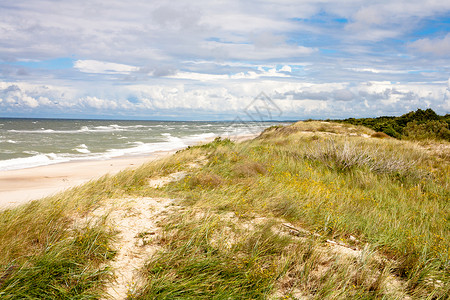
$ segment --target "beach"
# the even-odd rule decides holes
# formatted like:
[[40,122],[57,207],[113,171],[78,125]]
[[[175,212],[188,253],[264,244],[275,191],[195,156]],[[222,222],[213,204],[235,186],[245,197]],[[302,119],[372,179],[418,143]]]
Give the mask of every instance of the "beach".
[[[69,162],[16,170],[0,171],[0,210],[14,207],[27,202],[56,194],[65,190],[99,178],[107,174],[113,175],[114,174],[128,168],[137,168],[145,163],[166,157],[173,154],[175,150],[171,151],[158,151],[145,156],[135,156],[121,157],[105,160],[92,160]],[[254,138],[258,134],[245,134],[233,138],[237,142]],[[198,143],[206,143],[212,140],[211,138]]]
[[5,171],[0,171],[0,209],[10,208],[27,202],[49,196],[65,190],[99,178],[107,174],[112,175],[122,170],[129,168],[136,168],[147,162],[158,159],[173,153],[174,152],[159,152],[148,156],[120,158],[108,160],[96,161],[71,162],[17,170]]

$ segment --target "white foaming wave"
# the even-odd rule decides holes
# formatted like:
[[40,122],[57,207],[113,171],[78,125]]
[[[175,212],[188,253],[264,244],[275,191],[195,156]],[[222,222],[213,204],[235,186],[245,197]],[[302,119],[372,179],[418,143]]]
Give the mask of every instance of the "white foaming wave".
[[116,131],[120,131],[124,130],[118,125],[114,124],[106,126],[97,126],[92,129],[89,129],[89,131],[96,132],[105,132]]
[[222,136],[228,138],[234,138],[238,136],[258,134],[262,132],[264,128],[268,127],[266,126],[257,126],[237,127],[231,126],[227,128],[226,128],[221,135]]
[[143,128],[147,128],[148,130],[152,130],[151,127],[153,126],[137,125],[130,125],[128,126],[113,124],[106,126],[98,126],[94,127],[94,130],[106,131],[110,130],[119,131],[126,131],[134,129]]
[[41,153],[34,151],[23,151],[23,153],[33,155],[33,156],[22,158],[17,158],[6,160],[0,161],[0,171],[5,171],[22,169],[43,166],[67,162],[71,161],[96,160],[102,160],[106,158],[104,154],[98,153],[92,153],[88,152],[84,153],[80,152],[80,154],[58,153],[59,154],[51,153]]
[[150,130],[152,129],[150,128],[154,126],[144,125],[131,125],[127,126],[121,125],[116,125],[115,124],[116,128],[125,129],[125,130],[130,129],[142,128],[146,128]]
[[139,155],[150,154],[155,152],[164,151],[169,151],[178,150],[186,147],[187,145],[180,139],[176,137],[168,136],[166,142],[150,143],[134,142],[135,146],[130,148],[120,149],[110,149],[106,151],[105,156],[107,158],[111,158],[128,155]]
[[218,136],[217,134],[213,133],[203,133],[205,134],[200,134],[192,135],[182,138],[183,141],[189,145],[192,145],[199,142],[206,141],[207,141],[214,138]]
[[[4,140],[0,139],[0,143],[4,143],[3,142],[5,143],[16,144],[19,142],[12,140],[8,139],[10,140]],[[1,139],[1,135],[0,137]]]
[[33,130],[17,130],[11,129],[13,130],[8,130],[8,132],[15,133],[54,133],[75,133],[83,131],[84,130],[61,130],[45,129],[41,128],[43,129]]
[[[101,132],[113,132],[130,130],[132,129],[148,127],[143,125],[127,126],[122,126],[115,124],[107,126],[97,126],[91,128],[87,126],[83,126],[76,130],[59,130],[47,129],[43,128],[35,130],[8,130],[8,132],[17,133],[61,133],[68,134],[72,133]],[[151,128],[147,128],[148,130],[152,130]]]
[[35,151],[23,151],[23,153],[32,155],[36,155],[41,154],[39,152]]
[[0,161],[0,171],[4,171],[20,169],[35,167],[65,162],[71,159],[66,159],[53,153],[48,154],[40,154],[29,157],[23,158],[18,158]]
[[91,153],[91,152],[85,144],[81,144],[79,145],[75,148],[73,150],[77,151],[84,154],[88,154]]
[[190,145],[193,145],[198,142],[207,140],[216,136],[214,133],[209,133],[186,136],[181,138],[173,136],[169,133],[162,133],[161,135],[165,137],[166,141],[162,142],[152,143],[144,143],[139,141],[135,142],[130,142],[126,144],[132,144],[136,145],[133,147],[122,149],[110,149],[106,151],[105,157],[110,158],[122,156],[127,155],[140,155],[149,154],[160,151],[173,151],[182,149]]

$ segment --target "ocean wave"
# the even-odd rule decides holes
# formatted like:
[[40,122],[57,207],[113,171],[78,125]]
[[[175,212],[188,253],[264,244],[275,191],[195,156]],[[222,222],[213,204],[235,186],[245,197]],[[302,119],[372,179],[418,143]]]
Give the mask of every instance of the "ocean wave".
[[7,131],[13,133],[32,133],[40,134],[38,133],[51,134],[55,133],[62,134],[87,133],[91,132],[104,133],[110,132],[127,131],[132,131],[133,129],[144,128],[148,130],[153,130],[148,126],[140,125],[126,126],[122,126],[115,124],[105,126],[97,126],[91,127],[85,126],[81,126],[80,129],[74,130],[61,130],[47,129],[43,128],[34,130],[18,130],[12,129]]
[[0,171],[4,171],[28,168],[41,166],[59,163],[65,162],[71,159],[65,159],[53,153],[47,154],[40,154],[29,157],[23,158],[18,158],[0,161]]
[[91,153],[91,152],[85,144],[81,144],[79,145],[75,148],[73,150],[77,151],[84,154],[88,154]]
[[145,143],[141,141],[136,141],[124,143],[125,148],[121,149],[115,148],[110,149],[97,153],[91,153],[86,144],[81,144],[72,149],[79,153],[40,153],[33,151],[23,151],[23,153],[31,156],[0,161],[0,171],[29,168],[71,161],[90,160],[103,160],[123,156],[147,155],[161,151],[173,151],[182,149],[188,146],[194,145],[199,142],[210,140],[217,136],[227,137],[251,133],[255,133],[254,129],[246,128],[241,128],[234,130],[225,130],[221,133],[208,133],[194,134],[186,136],[179,136],[169,133],[161,133],[160,136],[164,140],[160,142]]
[[10,150],[8,150],[0,149],[0,153],[5,154],[14,154],[17,152]]
[[41,154],[39,152],[35,151],[30,151],[26,150],[28,151],[23,151],[23,153],[31,155],[36,155]]

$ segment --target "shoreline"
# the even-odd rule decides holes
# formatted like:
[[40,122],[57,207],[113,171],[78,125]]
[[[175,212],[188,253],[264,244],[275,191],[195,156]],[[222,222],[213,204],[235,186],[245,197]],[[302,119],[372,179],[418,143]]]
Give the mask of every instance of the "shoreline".
[[[160,159],[174,154],[175,152],[184,148],[167,151],[158,151],[145,155],[115,157],[115,158],[104,160],[94,160],[72,161],[15,170],[0,171],[0,211],[5,209],[12,208],[31,201],[41,199],[99,178],[107,174],[113,175],[125,169],[131,168],[134,169],[146,163]],[[249,134],[245,135],[237,136],[232,140],[239,142],[254,138],[260,134]],[[213,138],[198,143],[196,145],[211,142]]]

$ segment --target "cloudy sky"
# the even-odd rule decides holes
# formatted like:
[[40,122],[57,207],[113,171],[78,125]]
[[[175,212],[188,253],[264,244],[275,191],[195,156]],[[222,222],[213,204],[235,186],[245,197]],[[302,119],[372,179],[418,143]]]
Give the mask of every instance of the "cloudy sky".
[[80,0],[74,1],[52,0],[1,0],[0,5],[0,117],[114,118],[119,119],[233,120],[236,116],[244,118],[246,109],[262,91],[279,111],[277,119],[333,118],[399,115],[418,108],[431,108],[440,114],[450,113],[450,1],[436,0],[388,0],[360,1],[356,0],[324,1],[309,0],[217,1]]

